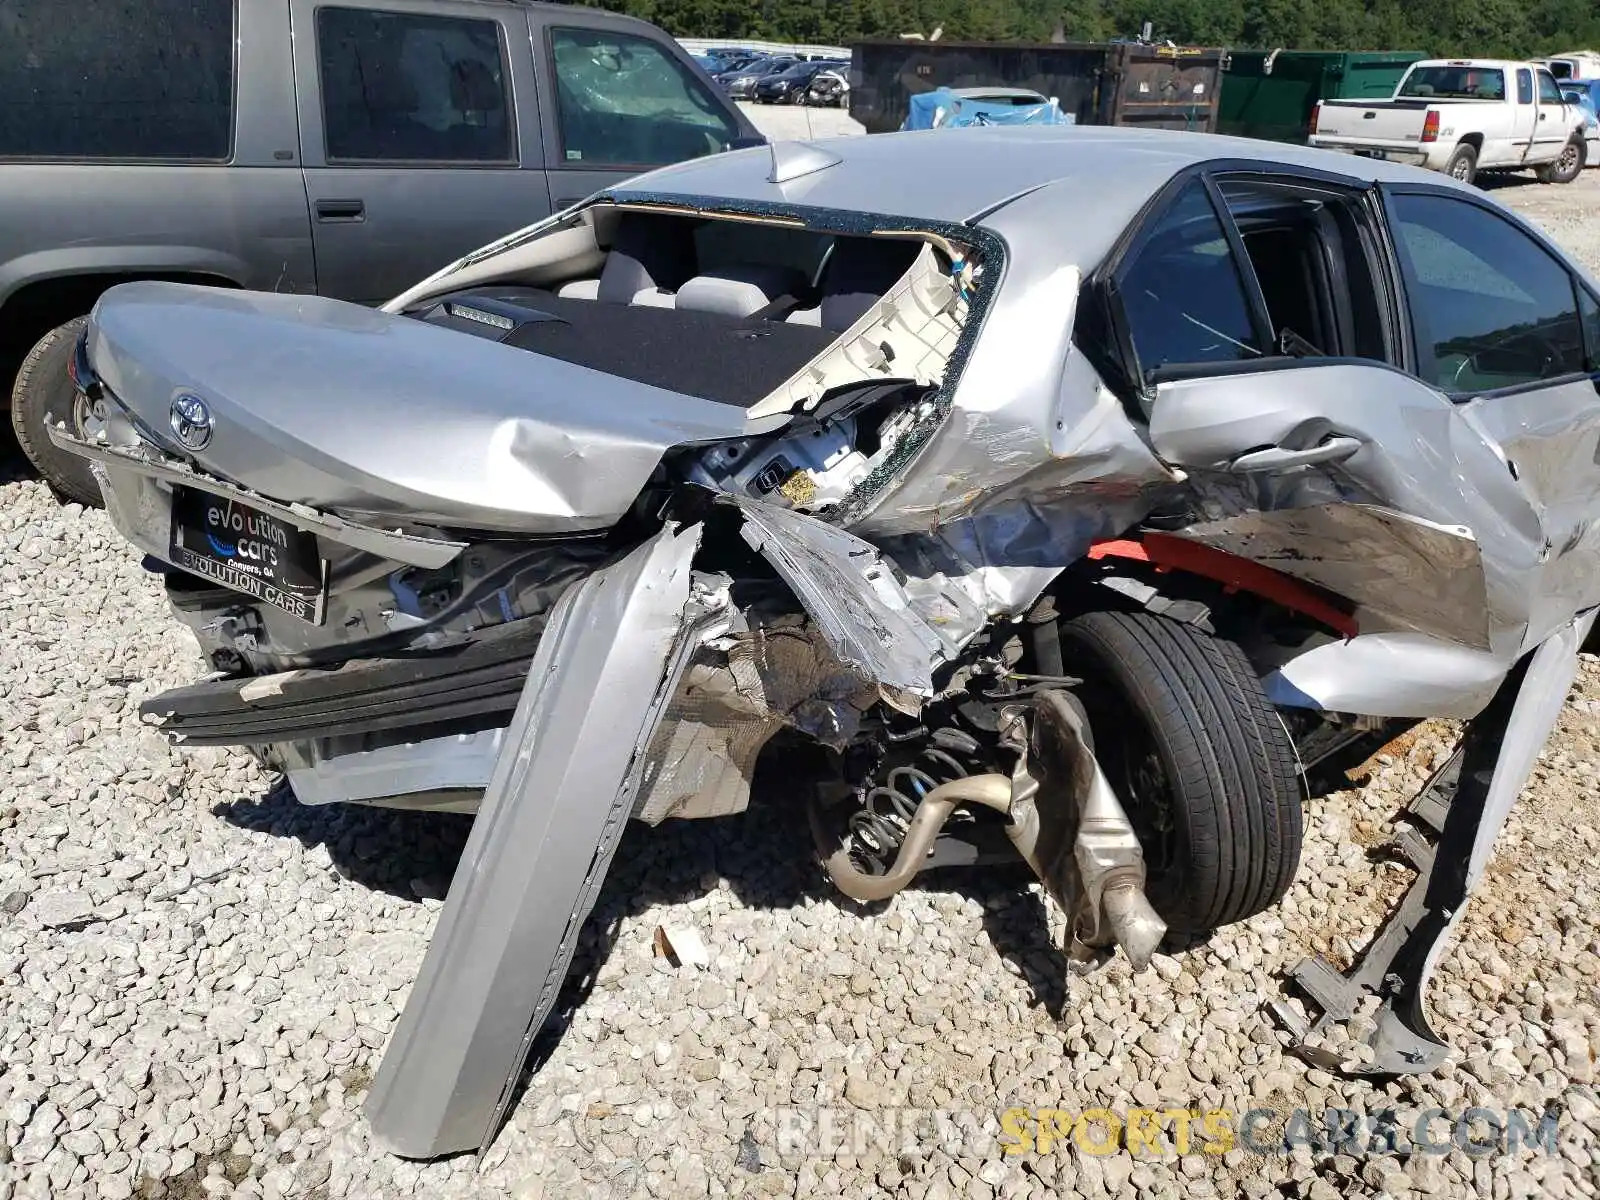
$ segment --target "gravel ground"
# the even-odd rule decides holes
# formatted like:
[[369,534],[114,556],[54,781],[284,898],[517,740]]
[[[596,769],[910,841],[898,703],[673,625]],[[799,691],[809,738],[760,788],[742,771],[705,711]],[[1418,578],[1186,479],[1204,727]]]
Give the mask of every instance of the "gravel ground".
[[[1448,730],[1429,726],[1376,761],[1369,783],[1314,803],[1299,880],[1281,907],[1133,978],[1122,959],[1094,972],[1067,971],[1038,890],[1001,874],[928,877],[887,905],[860,910],[828,892],[804,853],[804,823],[770,791],[743,817],[629,832],[589,929],[565,1004],[574,1011],[486,1162],[405,1163],[373,1149],[358,1107],[419,964],[467,829],[464,819],[301,808],[241,753],[174,753],[136,718],[139,700],[199,674],[191,641],[101,514],[59,504],[17,467],[13,447],[0,495],[0,1200],[11,1197],[776,1196],[1216,1196],[1594,1195],[1600,1188],[1600,1108],[1593,1087],[1600,1029],[1595,859],[1600,853],[1600,663],[1590,659],[1431,993],[1436,1024],[1459,1053],[1437,1077],[1378,1086],[1341,1080],[1287,1057],[1261,1010],[1281,971],[1312,950],[1347,959],[1410,875],[1367,854],[1445,746]],[[1073,1110],[1165,1106],[1358,1111],[1558,1106],[1558,1151],[1473,1159],[1463,1151],[1403,1158],[1314,1151],[1102,1157],[1066,1149],[1007,1157],[993,1139],[1000,1110],[1019,1105]],[[1502,194],[1600,269],[1600,172],[1571,188],[1504,184]],[[969,1113],[984,1129],[948,1123],[918,1140],[840,1144],[850,1120],[892,1131],[906,1110]],[[661,924],[697,929],[711,950],[708,967],[673,969],[651,951]]]

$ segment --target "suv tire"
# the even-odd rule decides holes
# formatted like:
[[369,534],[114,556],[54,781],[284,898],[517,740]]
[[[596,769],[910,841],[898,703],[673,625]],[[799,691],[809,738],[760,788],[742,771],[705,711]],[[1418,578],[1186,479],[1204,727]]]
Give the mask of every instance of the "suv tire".
[[1292,741],[1239,646],[1176,621],[1146,613],[1092,612],[1061,624],[1060,635],[1066,670],[1086,680],[1078,693],[1089,713],[1099,760],[1135,827],[1146,855],[1148,899],[1174,932],[1194,934],[1246,919],[1276,904],[1292,882],[1299,860],[1302,838],[1302,793]]
[[1474,183],[1477,172],[1477,150],[1469,143],[1461,143],[1456,148],[1444,169],[1444,173],[1466,184]]
[[11,421],[21,450],[43,478],[57,493],[90,507],[103,506],[102,492],[86,461],[53,445],[46,431],[49,425],[64,421],[70,429],[80,429],[79,398],[67,371],[79,337],[89,318],[81,316],[50,331],[28,353],[17,376],[11,399]]
[[1556,162],[1537,168],[1536,175],[1540,182],[1547,183],[1566,184],[1575,181],[1581,174],[1586,164],[1587,142],[1580,136],[1574,136],[1567,142]]

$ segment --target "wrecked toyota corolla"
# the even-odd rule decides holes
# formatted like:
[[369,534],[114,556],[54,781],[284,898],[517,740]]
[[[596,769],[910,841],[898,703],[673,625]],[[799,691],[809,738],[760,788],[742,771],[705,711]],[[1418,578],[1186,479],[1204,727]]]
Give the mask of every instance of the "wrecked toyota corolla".
[[1561,704],[1600,593],[1600,405],[1594,380],[1600,332],[1595,283],[1494,200],[1432,174],[1264,143],[1152,132],[1018,129],[787,144],[672,167],[632,181],[456,263],[376,311],[321,299],[141,282],[112,289],[96,307],[73,371],[94,412],[85,436],[51,435],[92,462],[114,523],[148,557],[216,673],[144,706],[180,745],[246,745],[288,775],[300,799],[479,811],[433,942],[367,1103],[379,1140],[415,1157],[483,1146],[498,1125],[626,823],[739,812],[762,753],[798,741],[822,748],[810,818],[828,874],[849,897],[883,899],[928,866],[1022,855],[1069,915],[1075,950],[1120,947],[1142,965],[1167,930],[1202,931],[1261,912],[1290,885],[1301,844],[1303,781],[1316,764],[1422,717],[1465,719],[1461,748],[1411,807],[1438,842],[1412,839],[1419,880],[1359,966],[1343,978],[1315,959],[1294,971],[1310,1008],[1280,1010],[1301,1039],[1379,995],[1372,1071],[1427,1069],[1446,1053],[1421,1010],[1428,976]]

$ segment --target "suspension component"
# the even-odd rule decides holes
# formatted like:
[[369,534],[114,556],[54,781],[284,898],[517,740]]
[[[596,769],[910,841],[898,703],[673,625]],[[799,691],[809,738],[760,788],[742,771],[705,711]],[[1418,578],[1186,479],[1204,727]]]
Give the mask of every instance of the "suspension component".
[[[975,802],[1005,813],[1010,811],[1012,780],[998,773],[958,778],[932,788],[917,805],[893,863],[886,871],[878,874],[867,874],[855,867],[849,847],[840,847],[827,856],[824,864],[831,879],[842,892],[856,900],[870,902],[886,899],[903,889],[914,877],[945,822],[961,803]],[[810,813],[814,835],[822,846],[826,843],[815,801]]]
[[976,758],[981,748],[976,739],[961,730],[946,727],[935,731],[928,746],[921,749],[911,763],[894,766],[876,783],[863,786],[860,809],[849,817],[845,849],[855,871],[876,876],[887,873],[904,843],[919,806],[936,788],[971,775],[968,764]]

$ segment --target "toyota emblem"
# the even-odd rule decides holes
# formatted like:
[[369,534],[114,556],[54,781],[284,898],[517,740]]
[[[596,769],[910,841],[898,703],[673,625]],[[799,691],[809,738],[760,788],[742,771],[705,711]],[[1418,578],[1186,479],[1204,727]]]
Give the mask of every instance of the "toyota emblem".
[[173,399],[170,409],[170,425],[179,442],[189,450],[196,451],[204,449],[210,442],[213,432],[213,421],[208,406],[200,397],[189,393],[181,393]]

